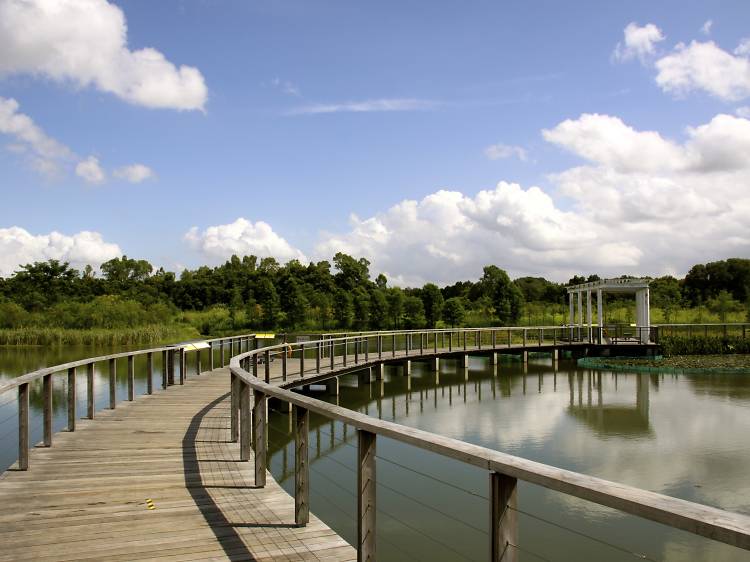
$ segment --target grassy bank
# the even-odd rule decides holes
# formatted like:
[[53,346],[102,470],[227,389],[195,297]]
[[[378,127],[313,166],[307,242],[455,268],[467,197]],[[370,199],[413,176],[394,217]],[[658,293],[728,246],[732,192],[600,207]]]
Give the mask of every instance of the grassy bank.
[[0,345],[153,345],[178,341],[200,337],[199,332],[192,326],[184,324],[156,324],[129,328],[97,329],[75,329],[31,327],[11,329],[0,329]]
[[584,366],[603,368],[615,368],[639,370],[646,368],[657,370],[683,370],[687,371],[700,370],[745,370],[750,371],[750,354],[731,354],[729,355],[677,355],[669,357],[645,358],[622,357],[618,358],[588,358]]

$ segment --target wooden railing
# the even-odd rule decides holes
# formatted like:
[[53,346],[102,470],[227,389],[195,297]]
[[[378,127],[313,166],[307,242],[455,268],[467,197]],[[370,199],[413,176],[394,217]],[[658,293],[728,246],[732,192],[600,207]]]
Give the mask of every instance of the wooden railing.
[[85,369],[87,384],[87,397],[86,418],[95,419],[95,363],[106,363],[108,367],[108,405],[110,409],[116,409],[117,363],[123,360],[127,361],[127,401],[135,399],[135,356],[146,355],[146,394],[153,394],[154,355],[161,355],[162,388],[166,389],[173,384],[183,384],[188,375],[188,355],[192,352],[194,359],[194,373],[198,376],[202,371],[201,355],[204,350],[208,355],[208,368],[213,371],[217,359],[220,366],[225,366],[231,356],[248,350],[258,341],[253,334],[201,341],[209,347],[195,349],[195,341],[143,350],[131,351],[84,359],[37,370],[10,380],[0,386],[0,396],[17,389],[18,427],[18,455],[17,470],[27,470],[29,466],[30,437],[29,412],[30,386],[42,378],[43,408],[43,446],[50,447],[53,442],[53,376],[67,376],[67,431],[75,431],[77,415],[77,392],[76,377],[79,369]]
[[[366,368],[396,359],[407,360],[414,356],[435,356],[480,350],[484,353],[503,348],[496,334],[507,332],[510,342],[521,333],[527,345],[530,328],[372,332],[343,337],[328,336],[320,340],[270,346],[237,355],[230,362],[232,400],[231,405],[232,438],[240,442],[240,460],[248,460],[254,448],[256,485],[264,486],[267,463],[267,403],[270,397],[291,405],[295,438],[295,524],[304,525],[308,522],[310,487],[308,452],[309,412],[352,426],[357,429],[357,539],[358,560],[374,560],[376,555],[376,444],[379,435],[487,470],[490,495],[490,560],[516,561],[518,544],[517,501],[517,480],[521,480],[750,551],[750,517],[558,468],[428,432],[375,418],[294,392],[277,383],[318,373],[332,377],[357,367]],[[272,382],[270,364],[273,357],[282,357],[281,381]],[[306,367],[305,358],[312,350],[315,367]],[[553,342],[562,328],[550,327]],[[257,377],[260,363],[264,366],[264,381]],[[483,334],[489,335],[490,345],[483,348]],[[474,345],[467,345],[468,336],[474,337]],[[391,349],[384,350],[384,343],[390,341]],[[323,364],[324,353],[328,355],[328,365]],[[453,347],[457,335],[460,344]]]

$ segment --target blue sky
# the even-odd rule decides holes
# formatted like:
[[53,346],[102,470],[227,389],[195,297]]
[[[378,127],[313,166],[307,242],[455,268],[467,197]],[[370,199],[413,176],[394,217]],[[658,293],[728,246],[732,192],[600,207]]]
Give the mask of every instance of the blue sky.
[[[750,240],[743,223],[750,211],[748,167],[738,162],[750,144],[750,42],[750,5],[746,2],[632,2],[619,4],[595,2],[240,2],[212,1],[0,0],[0,101],[5,101],[5,124],[0,110],[0,275],[29,260],[56,257],[78,265],[125,253],[171,269],[220,262],[233,253],[275,254],[280,260],[330,258],[338,249],[370,258],[374,268],[405,284],[478,277],[484,264],[495,263],[515,275],[543,275],[563,281],[573,273],[683,274],[695,262],[750,255]],[[139,52],[148,47],[162,59],[146,63]]]

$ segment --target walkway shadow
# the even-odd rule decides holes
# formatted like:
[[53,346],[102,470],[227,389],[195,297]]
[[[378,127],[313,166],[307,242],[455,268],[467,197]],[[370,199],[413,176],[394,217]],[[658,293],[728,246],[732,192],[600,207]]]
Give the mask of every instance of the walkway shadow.
[[[256,526],[265,527],[270,525],[236,524],[231,523],[225,516],[210,494],[209,489],[218,487],[210,485],[204,485],[197,454],[196,443],[210,441],[195,439],[202,421],[209,412],[228,397],[230,393],[226,393],[208,404],[193,417],[182,441],[183,461],[183,470],[186,488],[223,549],[227,557],[233,560],[257,560],[248,549],[241,537],[236,532],[235,527],[247,528]],[[282,528],[287,525],[280,524],[276,527]],[[216,440],[217,444],[227,442]],[[227,459],[228,464],[233,461]]]

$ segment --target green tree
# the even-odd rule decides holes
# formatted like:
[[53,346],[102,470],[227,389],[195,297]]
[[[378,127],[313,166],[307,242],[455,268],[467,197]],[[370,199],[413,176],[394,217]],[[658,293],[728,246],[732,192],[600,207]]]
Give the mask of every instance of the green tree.
[[424,308],[424,313],[428,328],[434,328],[437,322],[441,317],[444,300],[439,288],[434,283],[428,283],[423,286],[421,293],[421,297]]
[[445,301],[442,313],[444,321],[452,327],[461,326],[464,321],[466,312],[463,301],[464,299],[460,297],[452,297]]
[[389,314],[388,309],[388,304],[385,291],[380,289],[374,289],[370,296],[370,326],[374,329],[382,329],[387,326]]
[[334,317],[338,327],[345,329],[351,326],[353,315],[353,311],[352,298],[349,293],[342,289],[338,289],[335,293],[334,298]]
[[502,325],[517,324],[521,317],[524,302],[522,292],[516,284],[512,283],[506,272],[494,265],[484,266],[483,275],[480,282],[483,294],[491,299],[495,316]]
[[404,293],[400,288],[396,287],[387,290],[386,298],[388,307],[388,314],[390,318],[392,328],[398,328],[400,325],[404,310]]
[[404,327],[407,329],[414,329],[422,327],[425,325],[425,314],[423,302],[419,297],[413,296],[407,296],[404,300]]
[[742,303],[732,298],[732,296],[727,290],[721,290],[716,297],[713,298],[708,301],[707,306],[710,311],[719,315],[719,319],[723,323],[727,321],[727,314],[731,312],[738,312],[742,311],[743,307]]

